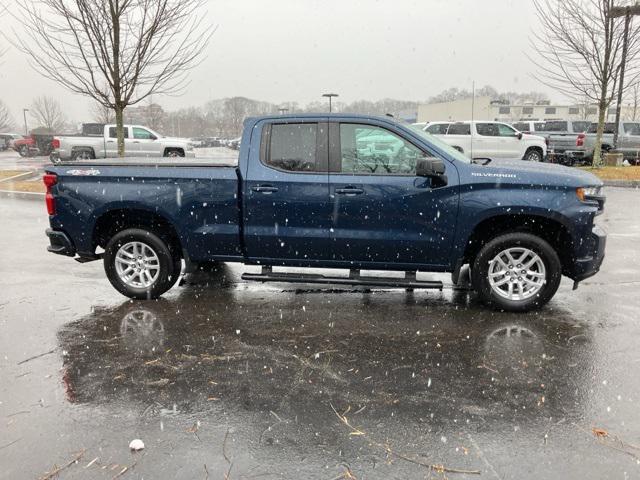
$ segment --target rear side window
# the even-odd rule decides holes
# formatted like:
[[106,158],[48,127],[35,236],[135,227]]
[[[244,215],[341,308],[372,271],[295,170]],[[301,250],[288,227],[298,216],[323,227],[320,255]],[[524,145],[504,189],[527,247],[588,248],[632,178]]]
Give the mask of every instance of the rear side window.
[[[615,128],[613,123],[605,123],[604,125],[604,129],[603,133],[606,134],[613,134]],[[597,123],[593,123],[589,126],[588,133],[597,133],[597,129],[598,125]]]
[[306,123],[302,124],[271,124],[265,161],[267,165],[277,169],[296,172],[309,172],[320,171],[317,158],[318,123]]
[[436,124],[430,125],[424,130],[428,133],[438,135],[438,134],[443,135],[447,133],[447,129],[450,125],[445,123],[446,124]]
[[567,122],[563,121],[549,121],[545,123],[545,125],[544,130],[548,132],[565,132],[568,130],[568,126]]
[[[116,129],[116,127],[109,127],[109,138],[117,138]],[[129,138],[128,133],[129,128],[128,127],[124,127],[124,138]]]
[[529,125],[526,123],[514,123],[513,126],[516,130],[523,132],[529,131]]
[[468,124],[451,124],[449,127],[448,131],[448,135],[470,135],[470,125]]
[[545,129],[545,124],[541,122],[535,122],[534,125],[535,131],[544,131]]

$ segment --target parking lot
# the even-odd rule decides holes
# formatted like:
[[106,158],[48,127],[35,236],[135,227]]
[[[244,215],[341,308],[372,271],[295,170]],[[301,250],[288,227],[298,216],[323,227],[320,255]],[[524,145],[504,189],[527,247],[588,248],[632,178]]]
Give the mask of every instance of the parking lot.
[[[556,297],[542,311],[525,314],[506,314],[487,310],[465,291],[344,290],[244,283],[239,277],[243,268],[228,264],[215,271],[191,275],[159,301],[129,301],[110,288],[99,262],[82,265],[46,252],[46,213],[42,202],[0,197],[0,244],[5,252],[0,267],[0,370],[4,380],[0,388],[0,478],[39,478],[59,466],[61,478],[292,478],[335,479],[476,478],[479,470],[482,478],[519,479],[536,472],[537,478],[637,478],[640,474],[640,358],[638,354],[640,289],[640,212],[628,207],[638,202],[637,190],[609,189],[604,224],[609,234],[604,270],[573,291],[565,278]],[[143,439],[146,449],[133,455],[127,447],[133,438]]]

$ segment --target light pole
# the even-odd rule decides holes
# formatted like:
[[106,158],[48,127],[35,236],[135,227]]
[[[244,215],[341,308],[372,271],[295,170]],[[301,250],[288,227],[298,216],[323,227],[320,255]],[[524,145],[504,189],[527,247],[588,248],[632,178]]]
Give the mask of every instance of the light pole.
[[327,97],[329,100],[329,113],[331,113],[332,109],[332,98],[334,97],[338,97],[339,95],[335,93],[325,93],[321,95],[323,96],[321,97]]
[[625,22],[622,55],[620,67],[620,77],[618,85],[617,100],[615,122],[615,127],[613,141],[613,145],[614,151],[617,147],[618,142],[621,111],[622,97],[624,85],[624,77],[626,66],[626,60],[628,49],[628,33],[631,16],[636,15],[640,15],[640,5],[634,5],[636,6],[612,7],[609,11],[607,16],[611,18],[625,17]]
[[25,135],[28,135],[28,130],[26,113],[30,110],[29,109],[23,108],[24,125],[25,129]]

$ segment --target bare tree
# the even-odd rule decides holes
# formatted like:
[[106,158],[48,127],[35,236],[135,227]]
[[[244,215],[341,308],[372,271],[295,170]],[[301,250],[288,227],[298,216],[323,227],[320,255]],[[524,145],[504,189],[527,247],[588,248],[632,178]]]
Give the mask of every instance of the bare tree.
[[[608,13],[615,4],[624,3],[618,0],[547,0],[534,0],[540,23],[539,30],[534,33],[532,44],[539,58],[531,59],[538,69],[534,76],[542,82],[573,98],[586,98],[598,105],[598,125],[593,162],[595,166],[601,165],[601,142],[607,111],[615,95],[620,68],[624,30],[623,21],[609,17]],[[636,61],[640,52],[640,28],[632,25],[629,35],[629,48],[627,58],[627,85],[632,85],[638,81],[640,72]]]
[[625,119],[635,121],[640,120],[640,83],[636,83],[636,84],[632,86],[628,92],[628,95],[630,111],[626,114]]
[[60,130],[65,125],[65,117],[60,104],[56,99],[48,96],[41,96],[34,99],[29,111],[30,115],[34,118],[40,127],[43,127],[53,132]]
[[96,123],[109,124],[115,123],[115,113],[113,109],[98,102],[94,102],[91,108],[92,118]]
[[36,70],[72,91],[89,97],[106,107],[114,110],[117,127],[118,154],[124,156],[123,114],[126,107],[138,103],[153,94],[177,93],[185,87],[189,70],[198,64],[213,32],[203,20],[207,17],[199,12],[205,0],[41,0],[37,2],[30,0],[18,0],[21,21],[27,36],[14,33],[13,42],[27,57]]
[[0,101],[0,130],[12,129],[14,125],[14,121],[12,116],[8,108],[4,102]]

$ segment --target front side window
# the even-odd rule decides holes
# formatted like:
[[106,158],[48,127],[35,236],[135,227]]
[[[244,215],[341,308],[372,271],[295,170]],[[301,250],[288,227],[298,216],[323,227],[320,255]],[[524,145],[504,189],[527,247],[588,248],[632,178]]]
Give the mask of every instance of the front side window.
[[309,172],[320,171],[317,162],[317,147],[318,123],[305,123],[303,124],[275,124],[271,125],[270,137],[266,162],[270,166],[282,170],[298,172]]
[[476,123],[476,129],[477,133],[482,136],[499,136],[499,131],[496,123]]
[[428,126],[425,130],[428,133],[435,135],[439,134],[442,135],[446,134],[449,126],[449,124],[444,123],[442,124],[433,124]]
[[498,131],[498,135],[502,137],[513,137],[516,135],[516,131],[511,127],[505,124],[499,124],[501,123],[497,124],[496,124]]
[[624,126],[624,132],[629,135],[640,135],[640,123],[624,123],[623,128]]
[[383,128],[369,125],[357,124],[340,124],[341,173],[364,174],[397,175],[408,175],[415,174],[417,160],[424,157],[422,151],[412,144],[395,134]]
[[154,135],[146,129],[138,127],[133,127],[133,138],[138,139],[146,139],[150,140],[155,139],[155,135]]
[[578,122],[573,122],[573,131],[579,133],[585,132],[589,127],[590,126],[590,122],[586,121],[576,121]]

